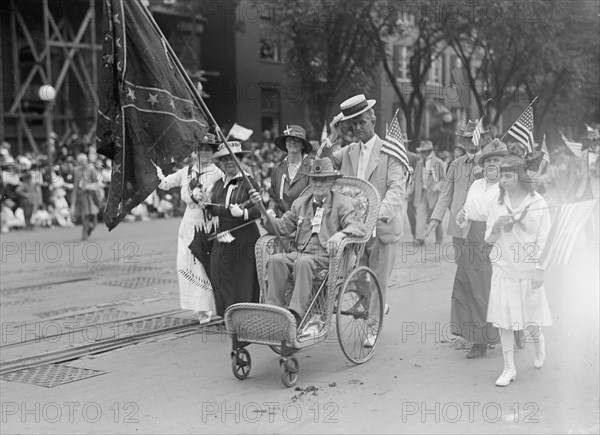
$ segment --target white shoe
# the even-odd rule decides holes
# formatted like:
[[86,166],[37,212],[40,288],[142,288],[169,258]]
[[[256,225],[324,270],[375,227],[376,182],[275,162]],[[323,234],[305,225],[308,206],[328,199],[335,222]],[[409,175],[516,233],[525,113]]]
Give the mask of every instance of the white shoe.
[[545,344],[544,337],[540,332],[538,338],[534,345],[535,353],[534,364],[534,368],[538,369],[542,368],[545,360]]
[[509,385],[511,381],[516,380],[516,371],[514,363],[514,350],[503,350],[504,366],[503,372],[500,376],[496,381],[496,386],[504,387]]
[[388,315],[387,314],[389,313],[390,309],[389,305],[386,302],[384,309],[384,314]]
[[368,334],[363,344],[363,347],[370,348],[371,348],[374,346],[377,339],[377,335],[375,334]]
[[303,329],[301,334],[300,335],[301,338],[306,339],[315,338],[319,335],[321,327],[316,323],[310,323]]
[[500,386],[502,387],[507,386],[511,383],[510,382],[516,379],[516,370],[514,369],[505,369],[500,376],[496,381],[496,386]]
[[197,314],[200,325],[201,324],[209,323],[212,317],[212,312],[208,311],[201,311]]

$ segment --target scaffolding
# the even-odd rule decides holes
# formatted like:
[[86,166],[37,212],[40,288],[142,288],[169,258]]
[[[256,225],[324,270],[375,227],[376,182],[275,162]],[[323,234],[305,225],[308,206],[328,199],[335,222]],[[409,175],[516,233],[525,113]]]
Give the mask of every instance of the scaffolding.
[[[9,140],[16,142],[15,153],[22,154],[26,151],[46,153],[51,159],[55,152],[54,133],[58,133],[57,143],[64,143],[71,134],[76,133],[89,143],[94,143],[98,101],[97,93],[98,69],[102,47],[102,29],[100,25],[102,13],[102,0],[11,0],[0,6],[2,16],[0,23],[5,29],[0,28],[0,44],[2,51],[0,70],[0,81],[3,85],[0,95],[0,112],[3,118],[0,127],[0,141]],[[203,18],[196,12],[197,2],[189,0],[171,1],[151,0],[150,7],[159,24],[165,23],[170,28],[166,33],[185,66],[193,72],[200,68],[199,42],[197,36],[203,32]],[[43,102],[38,90],[45,85],[51,85],[56,91],[56,99]],[[40,143],[46,143],[45,147],[40,147]]]
[[[50,157],[54,152],[54,141],[51,134],[56,130],[63,132],[63,137],[73,132],[75,113],[85,108],[84,112],[90,117],[89,125],[94,127],[98,104],[96,92],[98,52],[103,48],[97,41],[97,9],[96,0],[86,0],[66,2],[48,0],[36,1],[10,0],[9,8],[10,44],[12,67],[12,92],[2,92],[1,105],[3,120],[0,137],[3,141],[9,133],[16,141],[17,151],[22,154],[26,149],[40,153],[39,140],[45,141],[48,146],[44,150]],[[42,85],[51,85],[56,91],[56,99],[45,101],[38,95]],[[80,104],[75,109],[73,103]],[[87,130],[86,135],[94,133]]]

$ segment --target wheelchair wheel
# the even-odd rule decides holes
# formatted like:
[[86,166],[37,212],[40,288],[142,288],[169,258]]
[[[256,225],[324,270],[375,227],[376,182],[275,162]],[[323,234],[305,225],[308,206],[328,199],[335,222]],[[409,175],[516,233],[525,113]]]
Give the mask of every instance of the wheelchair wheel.
[[231,352],[232,366],[232,370],[235,377],[240,380],[246,379],[249,375],[251,368],[251,358],[249,352],[245,349],[241,348]]
[[284,357],[280,358],[280,365],[281,379],[285,386],[290,387],[294,386],[296,383],[298,378],[299,366],[297,359],[293,356],[288,357]]
[[365,266],[361,266],[350,273],[344,282],[338,294],[336,313],[336,325],[338,340],[345,356],[353,363],[360,364],[369,360],[373,355],[378,337],[381,330],[383,319],[383,298],[379,280],[371,269]]

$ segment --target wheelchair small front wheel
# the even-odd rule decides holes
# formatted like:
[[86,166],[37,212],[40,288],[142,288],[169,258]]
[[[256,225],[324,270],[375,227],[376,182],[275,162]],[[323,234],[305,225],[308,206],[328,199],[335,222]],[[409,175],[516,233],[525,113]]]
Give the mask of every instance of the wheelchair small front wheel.
[[241,348],[231,352],[232,366],[232,370],[235,377],[240,380],[246,379],[249,375],[251,368],[251,358],[249,352],[245,349]]
[[299,365],[297,360],[295,356],[288,357],[284,357],[280,358],[280,367],[281,379],[285,386],[290,387],[294,386],[298,379]]

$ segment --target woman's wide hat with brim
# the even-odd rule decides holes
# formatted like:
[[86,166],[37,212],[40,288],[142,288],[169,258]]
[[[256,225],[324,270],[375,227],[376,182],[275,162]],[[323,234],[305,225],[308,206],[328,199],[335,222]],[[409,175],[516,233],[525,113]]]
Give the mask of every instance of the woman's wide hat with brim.
[[344,175],[339,172],[340,171],[335,170],[332,161],[328,157],[318,158],[314,160],[312,167],[310,172],[304,174],[310,177],[315,178],[340,178]]
[[509,153],[506,144],[498,139],[494,139],[493,141],[488,144],[483,148],[482,153],[479,159],[479,165],[483,166],[486,159],[493,157],[506,157]]
[[210,145],[215,150],[217,149],[221,142],[217,140],[217,138],[215,134],[210,133],[206,133],[202,140],[197,144],[197,146],[204,145]]
[[309,141],[306,138],[306,133],[305,129],[297,125],[288,125],[281,136],[275,138],[274,142],[276,146],[287,153],[288,151],[286,147],[285,140],[289,137],[297,138],[301,140],[303,144],[303,153],[307,154],[311,152],[313,148]]
[[[252,152],[243,150],[242,149],[241,143],[238,141],[228,141],[228,144],[234,154],[237,155],[248,154]],[[219,159],[230,154],[224,143],[221,143],[213,156],[213,159]]]
[[367,100],[364,94],[359,94],[348,99],[341,103],[340,105],[341,113],[337,116],[341,116],[341,121],[350,119],[360,115],[365,112],[371,108],[376,104],[376,100],[372,99]]

